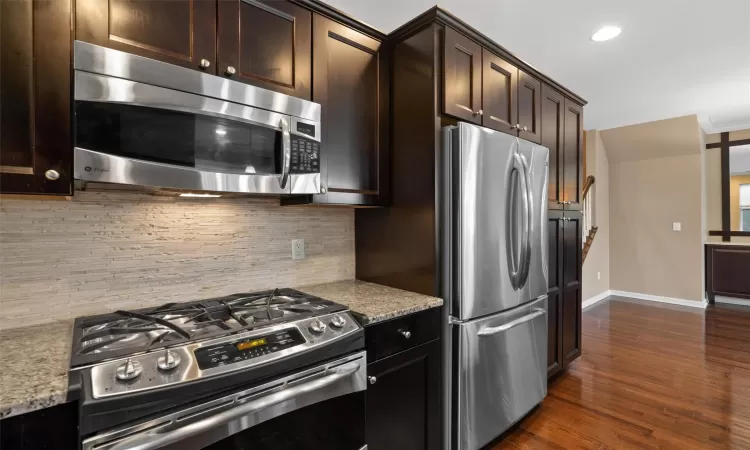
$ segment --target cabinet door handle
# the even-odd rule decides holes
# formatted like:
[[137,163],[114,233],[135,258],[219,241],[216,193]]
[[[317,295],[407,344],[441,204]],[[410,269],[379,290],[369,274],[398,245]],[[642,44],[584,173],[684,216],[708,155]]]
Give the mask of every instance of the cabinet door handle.
[[407,330],[403,331],[400,331],[401,335],[406,339],[410,339],[411,335],[411,332]]
[[200,60],[200,67],[204,69],[205,69],[209,68],[211,64],[210,61],[204,58]]
[[50,169],[45,172],[45,178],[46,178],[53,181],[59,179],[60,175],[58,174],[60,173],[55,170]]
[[483,109],[482,111],[481,109],[473,113],[474,116],[482,116],[483,114]]
[[228,66],[226,69],[225,73],[227,76],[231,76],[235,74],[236,73],[236,69],[232,66]]
[[377,378],[374,376],[369,376],[367,377],[370,384],[373,385],[377,382]]
[[528,131],[528,127],[524,126],[522,129],[524,132]]

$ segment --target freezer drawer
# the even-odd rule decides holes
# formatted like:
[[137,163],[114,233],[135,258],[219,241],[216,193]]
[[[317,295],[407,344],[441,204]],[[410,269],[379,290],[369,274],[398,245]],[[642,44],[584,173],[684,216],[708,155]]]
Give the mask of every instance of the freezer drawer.
[[545,397],[547,392],[547,373],[546,368],[547,346],[547,296],[505,312],[472,321],[455,324],[453,330],[454,348],[456,352],[454,363],[454,448],[460,450],[477,450],[502,433],[527,413]]

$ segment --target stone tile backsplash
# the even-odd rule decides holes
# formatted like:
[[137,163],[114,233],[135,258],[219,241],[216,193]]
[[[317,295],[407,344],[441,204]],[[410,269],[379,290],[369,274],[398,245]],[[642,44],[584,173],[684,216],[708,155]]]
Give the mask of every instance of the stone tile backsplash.
[[[239,292],[352,279],[355,275],[354,215],[351,209],[296,207],[280,207],[277,200],[247,198],[223,199],[192,199],[154,196],[147,194],[103,192],[77,192],[73,200],[50,200],[0,199],[0,328],[10,328],[123,309],[140,308],[175,301],[187,301]],[[305,239],[306,260],[292,260],[290,240]]]

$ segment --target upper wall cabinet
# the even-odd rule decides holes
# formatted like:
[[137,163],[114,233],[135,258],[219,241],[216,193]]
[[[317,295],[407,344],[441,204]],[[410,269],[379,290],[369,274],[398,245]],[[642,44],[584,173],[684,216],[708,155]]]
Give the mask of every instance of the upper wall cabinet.
[[445,32],[444,53],[444,99],[443,109],[446,114],[454,116],[462,120],[478,124],[482,124],[482,47],[471,40],[450,28],[446,28]]
[[548,209],[581,210],[581,203],[583,150],[582,146],[583,130],[583,110],[581,105],[567,98],[551,87],[545,84],[541,89],[541,144],[549,149]]
[[312,12],[286,0],[220,0],[218,6],[218,73],[236,80],[308,100],[311,98],[311,90]]
[[446,26],[444,36],[444,61],[443,112],[461,120],[474,123],[539,143],[541,138],[541,82],[452,28]]
[[133,0],[76,0],[76,39],[181,66],[204,70],[215,75],[216,47],[216,0],[157,0],[153,1]]
[[563,171],[564,181],[563,190],[565,209],[577,210],[581,210],[582,205],[583,173],[583,110],[582,106],[567,98],[565,99],[564,120],[564,167]]
[[387,204],[388,192],[389,157],[388,148],[389,99],[388,82],[389,76],[387,50],[381,41],[315,13],[313,19],[313,101],[321,104],[322,135],[321,148],[321,184],[324,192],[319,195],[288,199],[285,203],[341,204],[371,206]]
[[70,195],[72,191],[72,154],[70,128],[70,110],[71,0],[16,0],[0,2],[0,65],[3,69],[0,78],[0,193],[33,193]]

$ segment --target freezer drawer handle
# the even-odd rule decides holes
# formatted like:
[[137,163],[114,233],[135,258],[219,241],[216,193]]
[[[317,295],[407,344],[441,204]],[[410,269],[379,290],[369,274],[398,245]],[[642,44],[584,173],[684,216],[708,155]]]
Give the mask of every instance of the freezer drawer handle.
[[546,314],[546,310],[541,308],[534,308],[533,312],[529,314],[497,327],[488,327],[481,330],[478,334],[480,336],[488,336],[496,334],[510,329],[523,323],[530,321],[539,316]]

